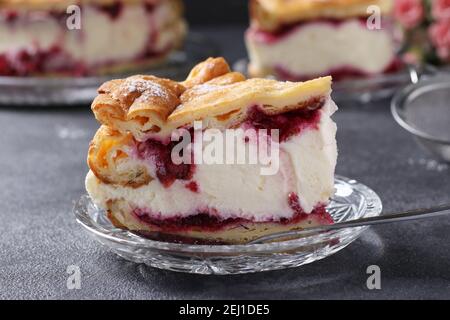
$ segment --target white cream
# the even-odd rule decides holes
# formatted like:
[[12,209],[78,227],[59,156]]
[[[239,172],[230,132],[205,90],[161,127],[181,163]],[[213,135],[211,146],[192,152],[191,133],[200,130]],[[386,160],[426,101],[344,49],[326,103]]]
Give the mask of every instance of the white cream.
[[[296,189],[299,196],[300,205],[306,212],[310,212],[319,202],[326,203],[329,198],[334,192],[334,174],[337,157],[337,148],[335,136],[337,128],[333,120],[328,116],[322,116],[319,126],[319,130],[309,130],[302,133],[298,139],[293,139],[289,140],[283,144],[283,148],[292,162],[293,176],[296,182]],[[323,112],[326,114],[332,114],[336,109],[334,102],[330,101],[324,108]]]
[[51,48],[58,40],[61,34],[59,25],[56,20],[45,18],[37,18],[29,23],[23,23],[11,24],[3,22],[0,26],[0,53],[13,52],[24,48],[28,48],[35,44],[41,49],[45,50]]
[[280,169],[277,174],[266,176],[260,175],[260,165],[234,165],[218,164],[210,165],[202,164],[196,165],[196,169],[193,179],[199,185],[199,193],[195,193],[185,187],[187,181],[176,180],[170,188],[164,188],[156,178],[147,185],[136,189],[132,188],[103,184],[89,171],[86,180],[86,189],[97,204],[104,208],[107,200],[112,199],[124,199],[136,207],[147,208],[165,218],[173,216],[186,216],[197,213],[199,209],[215,208],[223,218],[236,217],[260,221],[292,217],[293,212],[288,203],[288,193],[297,192],[301,206],[306,213],[310,213],[316,205],[327,203],[334,190],[334,170],[336,162],[337,150],[335,137],[336,125],[330,118],[337,108],[330,98],[322,109],[321,119],[318,125],[318,129],[307,129],[299,135],[291,137],[288,141],[280,143]]
[[82,23],[80,31],[67,31],[64,43],[64,50],[70,53],[73,58],[87,62],[89,64],[97,64],[106,61],[114,61],[126,59],[132,59],[145,50],[150,36],[150,32],[155,32],[147,27],[148,23],[148,17],[143,7],[133,6],[125,7],[117,18],[111,19],[109,15],[92,7],[86,7],[82,12]]
[[392,61],[394,57],[394,44],[391,33],[387,29],[370,30],[356,18],[337,25],[321,22],[313,22],[299,27],[280,39],[269,43],[258,40],[251,31],[245,37],[251,64],[256,69],[262,70],[280,67],[294,75],[319,75],[343,66],[349,66],[369,74],[382,72]]

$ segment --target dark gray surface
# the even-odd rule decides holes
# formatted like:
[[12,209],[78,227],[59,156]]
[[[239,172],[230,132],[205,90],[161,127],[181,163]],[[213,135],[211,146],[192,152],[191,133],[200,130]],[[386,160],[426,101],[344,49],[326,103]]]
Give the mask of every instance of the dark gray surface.
[[[0,109],[0,268],[0,298],[31,298],[35,299],[62,298],[136,299],[221,298],[229,299],[242,298],[306,299],[345,298],[450,298],[450,216],[371,228],[347,248],[330,257],[296,269],[237,276],[197,276],[163,271],[127,262],[110,253],[89,237],[75,221],[71,211],[74,200],[84,193],[84,177],[87,171],[85,161],[88,144],[98,126],[87,106],[65,110],[28,110]],[[439,165],[417,146],[412,138],[395,123],[390,114],[388,100],[369,105],[341,105],[335,117],[338,124],[338,142],[340,151],[337,173],[361,181],[374,189],[382,198],[386,212],[397,210],[428,206],[450,201],[450,167],[444,164]],[[222,43],[225,54],[231,61],[244,55],[240,28],[224,29],[216,38]],[[366,268],[374,263],[381,268],[381,290],[368,290],[366,286]],[[67,290],[67,265],[79,265],[82,273],[82,286],[80,290]],[[214,29],[203,30],[214,36]]]

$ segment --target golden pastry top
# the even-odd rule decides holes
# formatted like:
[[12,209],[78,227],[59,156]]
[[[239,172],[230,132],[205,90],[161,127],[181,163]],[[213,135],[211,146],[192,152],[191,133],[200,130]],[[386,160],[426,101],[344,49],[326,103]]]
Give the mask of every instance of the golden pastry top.
[[[4,8],[13,9],[31,9],[29,10],[37,9],[47,10],[58,9],[66,9],[70,5],[79,5],[88,4],[105,5],[114,4],[118,0],[0,0],[0,9]],[[143,2],[145,0],[121,0],[122,3],[127,4],[131,4]],[[166,0],[153,0],[154,4]]]
[[297,22],[322,18],[337,19],[344,19],[354,17],[364,17],[372,14],[367,10],[370,5],[375,5],[379,7],[382,14],[387,14],[392,10],[393,0],[250,0],[250,13],[252,25],[260,29],[268,31],[273,31],[284,25],[295,23]]
[[267,79],[246,79],[241,73],[231,72],[227,62],[222,58],[210,58],[195,66],[185,81],[181,82],[158,78],[153,76],[138,75],[127,78],[108,81],[99,88],[98,95],[92,103],[92,109],[97,119],[100,123],[123,133],[131,133],[136,139],[141,141],[150,136],[168,137],[174,129],[182,127],[191,126],[195,120],[202,120],[205,127],[222,129],[236,126],[244,120],[248,108],[258,104],[269,114],[277,114],[292,110],[306,107],[309,99],[316,97],[329,95],[331,91],[331,77],[325,77],[305,82],[284,82]]

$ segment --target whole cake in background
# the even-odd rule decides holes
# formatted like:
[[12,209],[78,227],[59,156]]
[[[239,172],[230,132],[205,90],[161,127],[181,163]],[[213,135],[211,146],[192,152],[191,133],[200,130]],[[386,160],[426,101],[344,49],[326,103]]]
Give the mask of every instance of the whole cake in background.
[[[186,32],[186,24],[182,17],[182,3],[178,0],[81,0],[77,1],[63,0],[59,1],[45,0],[1,0],[0,5],[0,76],[19,76],[61,74],[73,76],[79,76],[127,71],[139,67],[149,66],[162,62],[172,50],[181,44]],[[77,5],[80,10],[67,12],[70,5]],[[81,22],[77,27],[75,19]],[[79,18],[74,18],[77,13]]]
[[[359,77],[368,77],[394,71],[401,66],[396,54],[398,43],[391,17],[392,0],[250,0],[250,13],[251,25],[245,36],[249,57],[249,75],[254,76],[275,75],[278,79],[293,80],[304,80],[326,75],[332,75],[334,80]],[[367,19],[374,13],[374,7],[379,20]]]
[[[334,191],[334,172],[337,158],[336,127],[330,116],[338,109],[331,99],[331,76],[304,82],[281,82],[269,79],[246,79],[242,74],[231,71],[223,58],[210,58],[194,67],[185,82],[177,82],[152,76],[139,75],[107,82],[100,87],[91,108],[101,125],[90,145],[88,159],[90,170],[86,179],[86,188],[94,203],[107,211],[109,218],[115,226],[139,232],[151,237],[181,241],[197,241],[211,243],[243,243],[270,233],[334,223],[325,209]],[[229,157],[229,150],[265,150],[270,146],[279,146],[279,152],[270,159],[270,164],[279,163],[272,172],[262,173],[265,166],[262,162],[204,162],[192,161],[173,163],[172,153],[178,145],[171,139],[173,132],[184,129],[191,141],[197,142],[198,132],[205,133],[210,128],[216,134],[253,130],[257,132],[252,140],[249,135],[235,135],[235,148],[228,145],[218,160]],[[208,153],[213,140],[200,145],[200,153]],[[272,129],[279,133],[276,140]],[[192,158],[188,151],[182,154]],[[196,129],[196,122],[203,125]]]

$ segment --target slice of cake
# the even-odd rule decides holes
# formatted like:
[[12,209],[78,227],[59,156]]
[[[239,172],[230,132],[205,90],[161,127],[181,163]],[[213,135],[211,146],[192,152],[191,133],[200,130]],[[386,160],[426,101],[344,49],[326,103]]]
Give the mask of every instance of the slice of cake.
[[20,76],[58,74],[78,76],[125,71],[153,65],[162,62],[167,55],[182,42],[186,31],[186,26],[182,16],[182,8],[180,0],[83,0],[75,1],[63,0],[59,1],[43,0],[0,0],[0,76]]
[[241,73],[231,72],[223,58],[210,58],[195,67],[183,83],[151,76],[139,75],[105,83],[99,89],[99,94],[92,104],[92,109],[101,126],[91,143],[88,158],[89,172],[86,179],[86,189],[95,203],[106,210],[111,221],[118,227],[136,231],[154,238],[213,243],[243,243],[260,236],[275,232],[333,223],[325,208],[334,192],[334,172],[337,154],[335,135],[337,127],[330,117],[338,109],[330,97],[331,76],[304,82],[282,82],[266,79],[245,79]]
[[401,66],[396,56],[397,42],[394,38],[394,26],[390,16],[392,0],[250,0],[251,25],[245,36],[249,57],[249,74],[256,77],[274,75],[278,78],[293,81],[312,79],[319,76],[330,75],[336,80],[358,77],[366,77],[395,71]]

